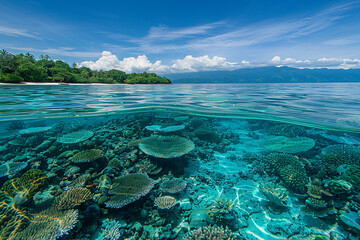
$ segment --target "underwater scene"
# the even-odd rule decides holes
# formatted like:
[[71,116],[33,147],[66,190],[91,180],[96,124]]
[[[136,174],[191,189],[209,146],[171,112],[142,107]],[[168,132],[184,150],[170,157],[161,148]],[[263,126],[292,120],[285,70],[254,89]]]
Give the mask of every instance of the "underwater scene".
[[143,86],[112,85],[76,86],[0,86],[0,239],[92,239],[96,240],[137,239],[240,239],[263,240],[299,239],[318,240],[360,239],[360,229],[360,84],[243,84]]

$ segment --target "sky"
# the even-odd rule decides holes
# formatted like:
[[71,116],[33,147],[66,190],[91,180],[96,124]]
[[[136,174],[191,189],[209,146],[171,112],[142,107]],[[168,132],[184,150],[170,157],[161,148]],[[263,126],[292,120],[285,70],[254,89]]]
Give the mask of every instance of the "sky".
[[138,72],[147,71],[159,73],[169,73],[223,70],[231,70],[241,68],[265,66],[285,66],[301,68],[360,68],[360,1],[306,0],[233,0],[214,1],[192,0],[172,1],[166,0],[108,1],[72,0],[52,1],[46,0],[32,1],[14,0],[8,1],[0,0],[0,49],[5,49],[12,53],[29,52],[37,57],[47,54],[54,59],[59,59],[95,70],[118,69],[127,72]]

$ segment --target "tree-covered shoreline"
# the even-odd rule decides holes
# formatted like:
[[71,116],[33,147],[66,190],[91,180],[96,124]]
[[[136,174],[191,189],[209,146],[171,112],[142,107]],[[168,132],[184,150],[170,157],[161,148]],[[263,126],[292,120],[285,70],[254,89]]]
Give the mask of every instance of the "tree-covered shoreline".
[[73,83],[100,83],[115,84],[119,83],[132,84],[168,84],[172,82],[166,77],[161,77],[154,73],[146,73],[148,72],[127,74],[121,70],[95,71],[85,67],[77,67],[75,62],[71,68],[69,64],[61,60],[53,60],[47,55],[41,55],[38,61],[34,56],[27,52],[14,55],[3,49],[0,52],[0,82],[5,83],[38,82]]

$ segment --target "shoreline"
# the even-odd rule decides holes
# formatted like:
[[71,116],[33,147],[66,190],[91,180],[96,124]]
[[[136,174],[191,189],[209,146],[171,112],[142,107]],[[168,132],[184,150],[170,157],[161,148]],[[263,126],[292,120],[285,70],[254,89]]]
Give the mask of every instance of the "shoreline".
[[46,82],[30,82],[12,83],[6,83],[0,82],[0,85],[64,85],[62,86],[71,85],[170,85],[174,83],[167,83],[169,84],[161,83],[157,83],[153,84],[151,83],[143,84],[139,84],[119,83],[113,83],[115,84],[109,83],[64,83]]

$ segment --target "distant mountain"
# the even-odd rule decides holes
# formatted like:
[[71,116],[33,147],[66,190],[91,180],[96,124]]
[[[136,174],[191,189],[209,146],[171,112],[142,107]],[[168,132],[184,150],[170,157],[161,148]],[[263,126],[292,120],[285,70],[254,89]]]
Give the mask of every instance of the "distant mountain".
[[170,78],[173,83],[284,83],[317,82],[360,82],[360,69],[351,69],[347,70],[341,69],[301,69],[286,67],[258,67],[256,68],[249,68],[230,71],[221,71],[201,72],[189,73],[167,74],[166,77]]

